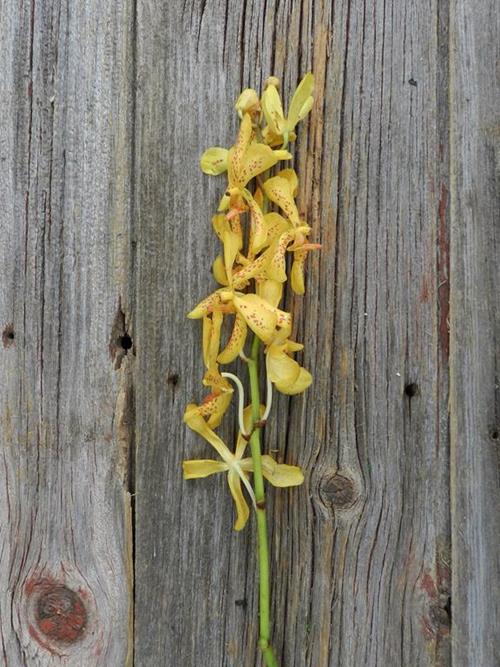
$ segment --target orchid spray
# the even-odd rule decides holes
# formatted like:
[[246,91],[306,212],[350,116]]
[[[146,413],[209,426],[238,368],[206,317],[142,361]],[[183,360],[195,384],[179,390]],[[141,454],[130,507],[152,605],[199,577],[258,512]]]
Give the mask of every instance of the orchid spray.
[[[303,474],[299,467],[276,462],[270,455],[261,453],[261,432],[270,414],[273,389],[289,395],[301,393],[312,383],[312,375],[291,357],[304,346],[290,339],[292,331],[292,314],[279,308],[285,282],[290,277],[291,288],[297,294],[304,294],[304,264],[308,252],[320,246],[308,240],[311,229],[300,216],[295,199],[298,188],[298,175],[288,165],[293,156],[287,150],[296,137],[295,127],[312,109],[314,79],[310,72],[302,80],[293,96],[285,117],[275,76],[268,79],[261,98],[254,89],[244,89],[235,104],[241,122],[235,144],[230,148],[212,147],[205,151],[199,163],[204,173],[216,176],[227,172],[227,186],[211,224],[222,245],[221,253],[212,265],[213,274],[220,287],[203,299],[187,316],[203,322],[202,346],[205,371],[203,383],[210,391],[200,404],[188,404],[184,416],[186,424],[206,440],[218,454],[219,459],[189,460],[183,462],[184,479],[205,477],[217,473],[227,473],[227,480],[236,508],[235,530],[243,530],[250,516],[249,501],[255,512],[258,538],[259,597],[259,646],[267,667],[277,667],[278,663],[270,642],[270,595],[268,539],[264,479],[277,487],[288,487],[302,484]],[[231,403],[235,389],[238,395],[239,432],[234,449],[228,446],[215,431]],[[251,402],[245,406],[244,387],[238,375],[222,371],[220,367],[234,362],[239,356],[247,365]],[[266,403],[262,406],[259,391],[259,373],[262,367],[266,378]],[[232,330],[225,344],[221,346],[223,318],[231,318]],[[249,332],[253,335],[249,353],[244,352]],[[287,252],[292,256],[287,276]]]

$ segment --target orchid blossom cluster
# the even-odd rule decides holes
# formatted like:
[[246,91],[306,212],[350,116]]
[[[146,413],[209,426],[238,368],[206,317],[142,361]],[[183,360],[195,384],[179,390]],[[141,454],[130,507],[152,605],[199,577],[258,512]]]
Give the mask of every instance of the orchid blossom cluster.
[[[211,224],[222,246],[212,266],[213,276],[220,286],[200,302],[187,316],[203,322],[203,358],[206,369],[202,382],[210,390],[200,404],[188,404],[184,417],[186,424],[205,439],[217,453],[220,459],[190,460],[183,462],[184,479],[199,478],[226,471],[229,488],[236,506],[237,516],[234,528],[241,531],[249,517],[249,508],[243,492],[244,486],[253,505],[257,506],[256,493],[249,480],[249,474],[256,471],[254,456],[245,456],[252,433],[263,426],[269,414],[273,388],[288,395],[302,393],[312,382],[311,374],[291,356],[304,346],[292,340],[292,314],[279,308],[285,283],[290,277],[291,288],[297,294],[304,294],[304,265],[308,252],[320,246],[309,241],[311,229],[301,217],[295,200],[298,189],[297,173],[286,165],[293,158],[287,148],[296,138],[295,127],[312,110],[314,77],[309,73],[302,80],[294,94],[285,117],[275,77],[268,78],[261,99],[253,88],[244,90],[236,102],[236,109],[241,120],[236,142],[231,148],[213,147],[205,151],[200,162],[202,172],[215,176],[227,173],[227,186]],[[243,386],[238,377],[221,369],[240,357],[246,361],[245,345],[250,331],[264,347],[267,384],[267,403],[258,407],[260,419],[252,418],[252,405],[245,406]],[[276,462],[269,454],[261,455],[258,465],[263,476],[274,486],[285,487],[302,484],[303,474],[299,467]],[[215,432],[232,400],[236,388],[239,394],[239,432],[234,450]],[[230,320],[231,332],[224,344],[222,332],[224,320]],[[290,268],[287,275],[287,255],[291,255]]]

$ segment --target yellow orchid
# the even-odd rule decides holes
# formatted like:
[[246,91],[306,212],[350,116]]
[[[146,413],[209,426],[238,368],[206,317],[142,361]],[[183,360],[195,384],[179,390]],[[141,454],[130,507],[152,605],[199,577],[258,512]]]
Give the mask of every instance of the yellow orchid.
[[236,143],[229,150],[221,147],[210,147],[203,154],[200,160],[200,165],[203,172],[209,175],[218,175],[228,170],[228,188],[243,189],[250,180],[275,165],[279,160],[291,159],[291,154],[285,150],[272,150],[268,145],[253,141],[254,134],[250,113],[244,112]]
[[[201,435],[214,447],[221,457],[221,461],[209,459],[193,460],[187,460],[183,462],[184,479],[203,478],[219,472],[227,472],[230,491],[236,506],[237,517],[234,526],[235,531],[243,529],[249,519],[249,508],[242,491],[241,482],[245,485],[253,502],[255,498],[252,488],[249,484],[247,474],[254,471],[254,463],[251,457],[243,458],[248,442],[240,431],[239,431],[234,455],[218,435],[213,432],[199,416],[196,411],[191,410],[192,406],[188,406],[184,418],[189,427]],[[277,463],[270,455],[262,455],[262,469],[263,475],[274,487],[288,487],[300,485],[303,481],[303,473],[298,466]],[[249,431],[251,427],[251,406],[246,407],[244,413],[245,430]],[[260,406],[262,415],[265,406]]]
[[[200,166],[207,175],[218,175],[227,172],[227,185],[212,223],[213,229],[221,243],[221,251],[212,263],[212,272],[218,286],[191,310],[187,317],[202,320],[202,350],[205,369],[201,383],[210,390],[200,404],[190,403],[186,408],[184,420],[189,427],[205,439],[220,457],[183,461],[184,479],[202,478],[221,472],[227,473],[227,481],[236,509],[235,530],[242,530],[250,516],[249,498],[254,507],[259,555],[259,645],[265,667],[278,667],[270,640],[269,567],[265,480],[277,487],[295,486],[303,482],[303,472],[296,466],[279,463],[268,454],[262,454],[261,436],[272,410],[273,389],[289,395],[301,393],[312,383],[312,375],[292,357],[304,347],[292,340],[292,314],[280,308],[286,281],[290,278],[292,291],[302,294],[305,288],[304,267],[308,252],[320,246],[309,241],[311,230],[297,207],[298,179],[296,172],[290,168],[272,169],[282,160],[292,159],[286,146],[296,139],[296,126],[312,109],[313,74],[306,74],[292,97],[286,118],[278,91],[279,81],[274,77],[267,78],[261,99],[253,88],[244,89],[234,105],[241,122],[234,145],[228,149],[218,146],[209,147],[200,158]],[[234,450],[215,432],[236,393],[239,431]],[[251,403],[245,410],[245,390],[241,379],[234,373],[222,371],[222,367],[234,361],[240,355],[248,374]],[[266,407],[260,405],[259,393],[263,370],[266,383]],[[249,332],[253,333],[251,345],[245,350]],[[287,253],[292,253],[293,262],[286,262]]]
[[[271,168],[280,160],[291,159],[291,154],[285,150],[273,150],[267,145],[254,141],[254,133],[250,113],[244,113],[236,143],[229,150],[219,147],[212,147],[206,150],[200,160],[200,165],[203,172],[210,175],[218,175],[228,170],[228,186],[219,206],[219,211],[225,211],[230,207],[232,211],[242,212],[252,205],[253,198],[250,192],[245,187],[252,179]],[[253,210],[254,215],[258,212]]]
[[289,141],[294,141],[296,137],[294,130],[298,122],[307,116],[313,105],[312,93],[314,88],[314,76],[309,72],[304,77],[297,88],[290,103],[288,117],[284,117],[282,102],[276,86],[272,83],[267,86],[262,96],[261,105],[267,124],[263,131],[263,137],[270,146],[282,145],[286,148]]
[[312,382],[312,375],[289,356],[289,353],[295,352],[303,349],[303,345],[289,340],[282,342],[277,341],[270,344],[266,350],[266,368],[268,377],[279,392],[289,395],[294,395],[302,392],[309,387]]

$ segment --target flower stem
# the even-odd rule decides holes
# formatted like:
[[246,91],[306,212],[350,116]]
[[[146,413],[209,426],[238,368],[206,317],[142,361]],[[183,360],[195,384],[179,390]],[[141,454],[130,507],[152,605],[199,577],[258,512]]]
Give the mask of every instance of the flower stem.
[[250,441],[250,445],[253,462],[253,471],[254,489],[256,501],[256,512],[258,537],[259,589],[259,645],[267,667],[278,667],[278,663],[270,643],[270,598],[269,575],[269,558],[264,481],[262,471],[262,464],[260,442],[260,427],[253,427],[260,421],[260,405],[258,363],[260,344],[258,337],[254,336],[251,348],[251,353],[248,363],[252,411],[253,430]]

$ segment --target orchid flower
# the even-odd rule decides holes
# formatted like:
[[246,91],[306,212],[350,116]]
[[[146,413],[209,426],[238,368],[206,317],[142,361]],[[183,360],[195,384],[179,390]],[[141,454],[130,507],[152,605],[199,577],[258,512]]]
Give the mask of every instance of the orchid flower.
[[270,146],[282,145],[286,148],[289,141],[294,141],[296,137],[294,130],[298,122],[307,116],[313,105],[312,93],[314,88],[314,79],[312,74],[308,73],[304,77],[297,88],[291,100],[287,119],[284,115],[281,99],[276,86],[271,83],[264,91],[261,102],[262,108],[267,124],[263,131],[263,137]]
[[[251,457],[243,458],[248,442],[240,431],[239,431],[234,455],[225,444],[199,417],[196,412],[189,411],[192,406],[188,406],[184,419],[189,426],[207,440],[216,449],[222,460],[203,459],[199,460],[187,460],[183,462],[184,479],[203,478],[219,472],[228,472],[228,484],[235,503],[237,516],[234,526],[235,530],[242,530],[249,519],[249,508],[243,494],[241,483],[243,482],[253,502],[255,502],[254,493],[248,481],[247,473],[253,472],[254,463]],[[275,487],[287,487],[299,485],[303,482],[303,474],[300,468],[296,466],[278,463],[269,455],[262,455],[262,468],[263,476]],[[246,406],[244,413],[245,430],[250,430],[251,424],[251,406]],[[261,405],[261,415],[266,408]]]
[[[227,174],[227,184],[216,214],[212,218],[213,229],[221,243],[221,251],[212,263],[212,273],[218,285],[190,311],[188,318],[202,320],[202,350],[205,369],[201,383],[210,390],[200,404],[189,403],[183,417],[187,426],[204,438],[220,457],[183,461],[184,479],[200,478],[223,472],[227,474],[227,481],[236,509],[235,530],[241,530],[248,522],[251,502],[255,510],[259,559],[259,645],[265,667],[277,667],[278,663],[270,640],[270,582],[265,480],[277,487],[295,486],[303,483],[304,477],[299,467],[280,463],[262,452],[262,431],[272,411],[274,389],[289,395],[301,393],[312,383],[312,375],[292,357],[304,346],[292,340],[292,314],[280,308],[286,282],[290,277],[291,289],[300,295],[305,291],[304,266],[308,252],[321,246],[309,240],[311,229],[297,208],[298,176],[292,168],[270,171],[282,160],[289,160],[288,144],[296,139],[295,127],[312,109],[313,76],[307,73],[292,96],[286,118],[277,88],[279,81],[274,77],[267,78],[261,99],[253,88],[246,88],[238,97],[235,107],[241,122],[234,145],[228,149],[216,146],[205,151],[200,160],[201,170],[210,175]],[[234,450],[215,432],[236,393],[238,397],[237,413],[239,429]],[[245,387],[239,374],[241,362],[235,373],[220,368],[241,358],[248,374],[251,404],[245,408]],[[265,370],[266,406],[260,405],[261,372]],[[249,350],[244,351],[249,332],[253,334]],[[226,335],[228,317],[233,327]],[[288,252],[294,260],[287,261]]]

